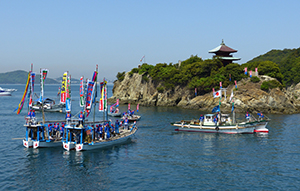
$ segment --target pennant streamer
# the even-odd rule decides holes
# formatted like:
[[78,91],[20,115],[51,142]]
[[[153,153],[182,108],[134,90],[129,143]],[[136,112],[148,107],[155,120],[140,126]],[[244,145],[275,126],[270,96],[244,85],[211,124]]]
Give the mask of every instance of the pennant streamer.
[[67,73],[66,71],[63,75],[62,81],[61,92],[61,97],[60,102],[64,104],[66,101],[66,96],[67,98],[66,93],[67,78]]
[[23,107],[25,99],[28,89],[28,88],[30,81],[30,75],[31,71],[30,73],[29,71],[27,81],[24,93],[20,102],[17,109],[15,111],[17,110],[17,114],[19,114],[21,111]]
[[79,89],[80,97],[80,107],[84,107],[84,92],[83,81],[83,77],[81,77],[80,80],[80,91]]

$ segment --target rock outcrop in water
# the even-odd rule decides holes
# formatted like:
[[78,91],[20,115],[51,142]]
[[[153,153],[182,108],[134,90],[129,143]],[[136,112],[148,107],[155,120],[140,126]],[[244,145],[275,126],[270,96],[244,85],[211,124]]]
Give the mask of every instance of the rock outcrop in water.
[[[143,106],[175,106],[206,111],[211,111],[213,107],[219,104],[219,98],[214,98],[212,93],[194,97],[194,92],[186,87],[183,88],[179,87],[175,87],[174,91],[169,90],[159,93],[156,88],[159,84],[155,86],[150,78],[147,82],[143,82],[142,75],[135,73],[131,76],[127,73],[123,81],[114,81],[113,96],[108,100],[113,103],[117,98],[120,100],[120,104],[125,104],[129,103],[134,104],[138,103]],[[300,105],[300,83],[294,86],[281,90],[278,88],[273,89],[268,92],[261,90],[261,85],[263,81],[276,80],[267,76],[259,76],[261,82],[255,83],[251,82],[250,78],[239,81],[237,85],[239,90],[234,90],[234,104],[236,112],[257,112],[261,111],[265,113],[277,113],[279,114],[284,113],[286,114],[299,113]],[[221,102],[221,108],[223,112],[231,112],[232,104],[229,100],[232,90],[235,89],[234,85],[230,85],[227,89],[226,94],[226,100],[224,93]]]

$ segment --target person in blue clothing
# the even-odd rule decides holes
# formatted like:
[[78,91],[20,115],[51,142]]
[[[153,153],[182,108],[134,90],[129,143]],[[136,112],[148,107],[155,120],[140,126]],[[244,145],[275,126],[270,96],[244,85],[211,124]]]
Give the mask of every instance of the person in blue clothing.
[[127,117],[126,117],[124,121],[124,129],[128,130],[129,121]]
[[79,119],[79,126],[82,125],[83,126],[84,119],[85,117],[82,111],[81,111],[78,117]]
[[65,124],[63,123],[62,122],[60,129],[60,137],[63,137],[64,132],[64,128]]
[[132,116],[133,116],[135,111],[133,109],[130,114]]
[[262,112],[260,112],[261,113],[258,113],[260,121],[261,120],[263,120],[264,116]]
[[214,116],[213,122],[214,122],[217,127],[217,124],[218,120],[216,116]]
[[118,120],[116,120],[115,125],[115,133],[118,134],[119,134],[119,130],[120,122],[119,124]]
[[111,138],[110,137],[110,129],[109,124],[106,124],[105,128],[106,138],[107,139]]
[[51,136],[53,136],[52,131],[53,127],[51,123],[49,124],[48,125],[48,129],[49,137],[52,138]]
[[68,111],[65,118],[66,119],[66,123],[69,124],[70,124],[71,120],[71,113]]
[[245,117],[247,121],[250,121],[250,114],[247,112],[246,111]]
[[201,115],[199,119],[201,127],[203,125],[204,117],[201,113]]

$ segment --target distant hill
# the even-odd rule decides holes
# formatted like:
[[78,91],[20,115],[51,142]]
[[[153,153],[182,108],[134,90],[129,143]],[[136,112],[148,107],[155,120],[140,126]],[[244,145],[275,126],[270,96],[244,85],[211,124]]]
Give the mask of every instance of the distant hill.
[[[25,84],[27,80],[28,74],[28,72],[22,70],[19,70],[15,71],[3,73],[0,73],[0,84]],[[62,82],[54,79],[48,78],[46,78],[45,83],[46,84],[57,84]],[[37,82],[39,82],[40,76],[39,74],[36,74],[36,78]]]

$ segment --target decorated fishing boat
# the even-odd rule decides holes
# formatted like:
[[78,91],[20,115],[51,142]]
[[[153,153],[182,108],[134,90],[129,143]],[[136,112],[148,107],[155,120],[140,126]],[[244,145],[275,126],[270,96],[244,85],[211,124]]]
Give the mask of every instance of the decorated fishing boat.
[[115,117],[121,117],[122,113],[120,112],[118,107],[119,105],[119,99],[116,100],[118,101],[114,104],[110,106],[110,110],[108,112],[108,116]]
[[32,108],[33,109],[40,112],[42,111],[42,106],[43,104],[43,108],[45,112],[65,112],[65,104],[60,104],[62,103],[56,104],[54,99],[48,98],[44,98],[42,103],[40,100],[41,99],[38,99],[33,103]]
[[[129,103],[128,106],[128,111],[123,113],[122,116],[123,114],[122,118],[124,122],[126,119],[130,122],[132,122],[140,120],[141,116],[140,115],[136,115],[135,112],[135,110],[131,110],[130,107],[131,107]],[[137,107],[136,112],[139,112],[139,104],[137,104]]]
[[[197,120],[183,120],[178,122],[172,123],[171,123],[173,126],[180,127],[174,130],[177,131],[196,132],[213,133],[221,133],[230,134],[247,133],[252,134],[254,131],[256,125],[255,124],[250,122],[234,123],[233,122],[228,114],[205,114],[204,117],[203,121]],[[214,119],[217,119],[218,115],[222,117],[217,121],[219,122],[215,122]]]
[[12,92],[17,91],[17,89],[13,89],[1,88],[0,86],[0,96],[11,96],[12,94]]
[[[17,109],[17,114],[20,113],[24,104],[26,95],[29,88],[29,100],[28,109],[29,111],[27,117],[25,117],[25,121],[26,133],[25,138],[23,141],[23,146],[27,148],[54,147],[62,145],[62,140],[64,136],[64,124],[65,120],[61,120],[45,121],[43,102],[41,105],[42,111],[42,121],[38,121],[35,115],[35,112],[33,107],[32,94],[34,89],[35,73],[32,72],[32,66],[30,72],[29,72],[25,90],[21,101]],[[47,75],[48,69],[41,69],[41,87],[43,90],[44,83]],[[43,100],[43,91],[41,91],[40,99]],[[61,123],[61,126],[58,124]]]
[[233,93],[231,94],[230,101],[232,101],[232,114],[221,114],[220,110],[221,100],[221,91],[218,91],[218,96],[216,94],[214,91],[214,97],[219,97],[220,97],[220,101],[218,106],[214,107],[212,111],[213,114],[206,114],[202,116],[197,120],[183,120],[176,122],[170,124],[179,128],[174,130],[177,131],[198,132],[211,133],[215,133],[236,134],[252,134],[255,132],[269,132],[266,128],[267,120],[263,120],[254,118],[254,116],[250,118],[250,115],[246,114],[246,119],[243,121],[237,122],[235,118],[234,105]]
[[[127,126],[120,130],[119,129],[120,124],[117,120],[115,126],[111,124],[111,120],[108,120],[108,115],[104,115],[108,110],[107,108],[106,81],[100,83],[100,88],[101,96],[99,102],[99,111],[103,113],[103,121],[95,121],[96,96],[97,86],[97,81],[98,67],[96,67],[96,70],[93,75],[92,80],[88,80],[86,90],[87,90],[84,104],[82,104],[84,111],[81,111],[79,117],[79,121],[76,125],[72,125],[67,126],[66,131],[66,139],[63,143],[63,148],[66,150],[71,150],[75,148],[76,151],[82,151],[87,150],[98,149],[118,144],[124,143],[130,140],[137,130],[138,129],[136,123],[132,124],[130,128]],[[93,116],[93,121],[89,121],[85,120],[91,112],[92,108],[94,109]],[[84,89],[81,84],[80,92],[83,94]]]

